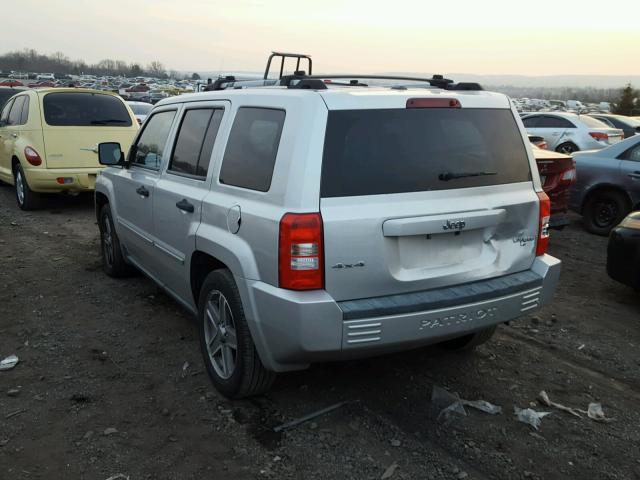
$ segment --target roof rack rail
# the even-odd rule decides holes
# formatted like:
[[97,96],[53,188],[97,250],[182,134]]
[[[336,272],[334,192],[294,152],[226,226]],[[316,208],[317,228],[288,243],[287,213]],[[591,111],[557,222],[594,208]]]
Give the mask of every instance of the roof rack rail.
[[[290,88],[301,88],[326,89],[328,85],[361,86],[369,86],[360,82],[359,79],[404,81],[428,83],[430,86],[448,90],[460,90],[471,91],[484,90],[480,84],[467,82],[455,83],[453,80],[445,78],[441,75],[434,75],[430,78],[402,76],[377,75],[359,74],[338,74],[316,75],[301,75],[296,72],[296,74],[281,77],[280,81],[280,85]],[[336,83],[332,82],[333,79],[340,80],[348,80],[348,83]]]

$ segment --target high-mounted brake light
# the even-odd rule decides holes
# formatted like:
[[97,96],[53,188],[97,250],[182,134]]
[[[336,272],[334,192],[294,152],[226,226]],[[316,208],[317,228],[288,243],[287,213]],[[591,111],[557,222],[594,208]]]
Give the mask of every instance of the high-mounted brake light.
[[595,139],[599,141],[607,141],[608,139],[609,138],[607,133],[597,132],[590,132],[589,135]]
[[279,240],[279,287],[294,290],[311,290],[324,288],[323,241],[322,219],[320,213],[308,213],[304,214],[286,213],[280,221]]
[[547,250],[549,241],[549,225],[551,213],[551,203],[549,198],[545,192],[537,192],[539,200],[539,232],[536,249],[536,256],[540,256],[545,254]]
[[28,145],[24,150],[24,154],[27,161],[29,163],[34,166],[38,166],[42,164],[42,160],[37,151]]
[[449,98],[409,98],[406,103],[406,108],[461,108],[460,100]]

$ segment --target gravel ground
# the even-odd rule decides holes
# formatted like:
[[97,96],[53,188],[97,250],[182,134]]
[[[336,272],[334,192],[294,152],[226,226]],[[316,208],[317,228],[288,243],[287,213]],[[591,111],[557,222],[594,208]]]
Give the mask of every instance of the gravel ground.
[[[605,272],[606,239],[585,233],[577,216],[566,230],[553,233],[550,252],[564,261],[561,283],[553,305],[501,328],[493,340],[470,354],[451,354],[436,346],[367,360],[321,365],[280,377],[269,394],[252,400],[230,401],[216,393],[204,372],[192,319],[146,277],[112,280],[102,273],[91,197],[52,198],[46,209],[28,213],[17,210],[10,186],[0,186],[0,359],[16,353],[21,361],[14,369],[0,372],[0,479],[107,479],[115,475],[132,479],[302,478],[307,479],[640,479],[640,354],[640,295],[608,279]],[[503,407],[502,413],[494,416],[467,407],[467,416],[443,415],[431,399],[433,386],[440,386],[469,400],[483,399]],[[537,396],[544,389],[553,401],[584,410],[590,402],[600,402],[610,422],[598,422],[540,405]],[[272,427],[344,400],[348,404],[286,432],[274,433]],[[543,419],[539,431],[516,420],[514,407],[553,412]]]

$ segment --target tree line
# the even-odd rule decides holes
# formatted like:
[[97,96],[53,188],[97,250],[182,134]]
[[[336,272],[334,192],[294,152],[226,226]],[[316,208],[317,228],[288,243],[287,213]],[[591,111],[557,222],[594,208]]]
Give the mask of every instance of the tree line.
[[[131,77],[148,76],[158,78],[185,78],[179,72],[167,69],[160,61],[155,60],[144,66],[136,62],[128,63],[122,60],[104,59],[94,64],[90,64],[82,60],[72,60],[62,52],[56,52],[52,54],[43,54],[33,49],[26,49],[18,51],[13,51],[0,55],[0,71],[34,72],[51,72],[55,74],[124,76]],[[199,78],[198,74],[194,74],[188,78]]]

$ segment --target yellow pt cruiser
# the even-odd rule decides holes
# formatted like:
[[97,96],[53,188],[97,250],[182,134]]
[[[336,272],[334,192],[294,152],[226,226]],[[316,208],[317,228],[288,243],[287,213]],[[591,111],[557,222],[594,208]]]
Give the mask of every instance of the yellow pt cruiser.
[[96,90],[69,88],[47,88],[21,92],[7,101],[0,114],[0,180],[15,186],[16,199],[20,208],[26,210],[37,208],[40,203],[40,193],[75,193],[94,190],[96,174],[100,169],[97,146],[102,142],[119,142],[126,152],[139,128],[132,111],[121,98],[114,94]]

